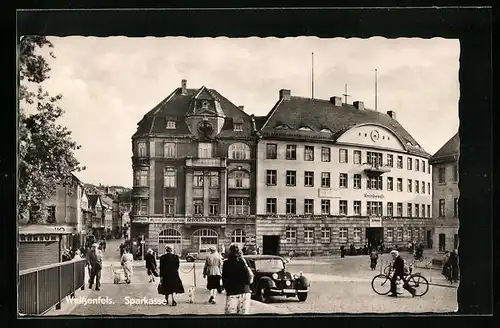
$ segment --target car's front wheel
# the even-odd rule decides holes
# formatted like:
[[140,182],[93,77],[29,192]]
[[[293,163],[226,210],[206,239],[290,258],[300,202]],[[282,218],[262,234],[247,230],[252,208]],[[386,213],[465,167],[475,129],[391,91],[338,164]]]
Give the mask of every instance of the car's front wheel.
[[187,258],[186,256],[186,261],[189,262],[194,262],[194,258],[189,256]]
[[306,301],[307,297],[308,297],[308,293],[298,293],[298,295],[297,296],[299,301],[302,302]]
[[270,293],[268,288],[264,286],[260,285],[258,290],[257,295],[258,300],[263,303],[268,303],[270,299]]

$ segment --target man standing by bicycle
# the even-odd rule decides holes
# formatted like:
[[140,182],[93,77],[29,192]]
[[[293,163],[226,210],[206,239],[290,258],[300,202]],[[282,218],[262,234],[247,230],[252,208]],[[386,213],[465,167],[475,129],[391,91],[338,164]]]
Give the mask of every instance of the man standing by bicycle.
[[396,282],[399,277],[403,282],[403,288],[407,290],[414,298],[416,290],[411,287],[405,279],[404,261],[399,254],[398,250],[392,250],[390,253],[392,257],[394,262],[393,266],[394,272],[391,278],[391,290],[389,296],[393,297],[397,297],[397,289]]

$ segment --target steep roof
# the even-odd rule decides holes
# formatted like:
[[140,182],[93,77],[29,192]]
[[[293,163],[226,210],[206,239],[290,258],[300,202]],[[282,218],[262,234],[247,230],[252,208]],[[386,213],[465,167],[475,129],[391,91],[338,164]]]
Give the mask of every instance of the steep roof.
[[87,194],[87,196],[89,203],[89,207],[94,207],[96,204],[99,197],[97,194]]
[[[385,113],[380,112],[369,109],[359,109],[352,105],[343,103],[341,106],[334,106],[329,100],[315,99],[293,96],[288,100],[284,99],[279,100],[270,112],[266,117],[266,121],[263,125],[261,131],[263,137],[269,136],[314,139],[328,141],[334,141],[349,129],[359,124],[367,123],[376,124],[383,126],[394,132],[403,142],[409,153],[426,157],[431,157],[406,130],[402,126],[400,123]],[[302,127],[308,127],[312,131],[298,131]],[[319,132],[323,129],[330,129],[331,133]],[[285,129],[275,128],[283,125]]]
[[[228,137],[233,138],[243,137],[243,138],[252,136],[252,126],[251,117],[214,89],[210,89],[203,86],[198,89],[186,89],[186,94],[182,95],[182,88],[178,88],[146,114],[138,124],[137,131],[134,133],[133,138],[141,136],[154,135],[170,135],[180,137],[192,136],[185,122],[186,113],[188,114],[196,97],[201,98],[211,97],[216,99],[221,108],[217,108],[217,113],[225,115],[225,121],[222,130],[218,136],[220,138]],[[233,131],[233,122],[243,123],[243,131]],[[176,129],[166,129],[166,123],[170,120],[176,121]]]
[[458,132],[450,139],[430,158],[429,163],[432,164],[449,161],[456,161],[458,157],[459,153],[460,143],[459,133]]

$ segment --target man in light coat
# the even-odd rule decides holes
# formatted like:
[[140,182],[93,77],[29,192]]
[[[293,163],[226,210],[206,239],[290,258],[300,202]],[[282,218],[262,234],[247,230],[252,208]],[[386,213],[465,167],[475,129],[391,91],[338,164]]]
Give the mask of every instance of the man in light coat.
[[221,291],[222,262],[222,258],[214,245],[209,248],[210,253],[207,255],[203,272],[203,277],[207,279],[207,288],[210,292],[210,297],[208,302],[215,305],[215,297],[218,291]]

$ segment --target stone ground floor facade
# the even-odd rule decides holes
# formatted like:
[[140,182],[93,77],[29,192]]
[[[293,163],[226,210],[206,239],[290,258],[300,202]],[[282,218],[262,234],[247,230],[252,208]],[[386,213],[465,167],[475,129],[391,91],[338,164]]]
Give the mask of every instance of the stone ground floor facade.
[[434,245],[434,249],[440,252],[451,251],[458,248],[459,241],[458,236],[458,232],[459,228],[455,226],[436,226],[434,229],[434,239],[436,242]]
[[256,218],[256,237],[257,245],[264,254],[274,254],[287,255],[291,250],[298,254],[305,254],[309,251],[318,255],[338,254],[342,245],[347,248],[352,244],[356,248],[383,243],[386,248],[406,248],[409,241],[421,243],[427,248],[432,248],[432,220],[423,218],[399,218],[330,216],[310,217],[279,217],[275,216],[269,217],[264,216]]

